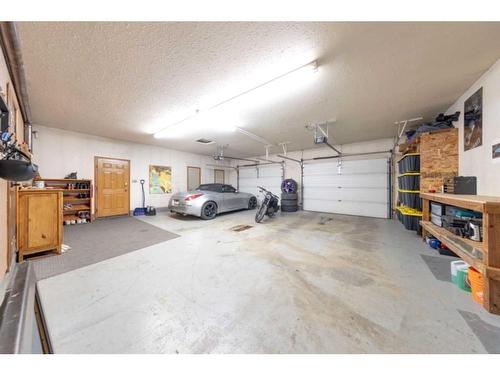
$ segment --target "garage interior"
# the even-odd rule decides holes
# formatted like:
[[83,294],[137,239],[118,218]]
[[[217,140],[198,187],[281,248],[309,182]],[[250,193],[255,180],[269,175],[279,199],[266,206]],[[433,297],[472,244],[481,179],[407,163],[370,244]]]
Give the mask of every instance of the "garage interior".
[[1,22],[0,93],[1,126],[0,197],[0,353],[150,353],[188,354],[197,353],[500,353],[500,61],[499,22]]

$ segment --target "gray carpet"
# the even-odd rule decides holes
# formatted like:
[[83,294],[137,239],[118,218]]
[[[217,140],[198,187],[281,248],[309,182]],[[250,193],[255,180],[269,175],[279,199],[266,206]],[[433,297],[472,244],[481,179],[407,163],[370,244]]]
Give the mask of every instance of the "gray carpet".
[[64,244],[71,246],[70,250],[60,255],[53,255],[31,260],[38,280],[46,278],[73,270],[111,258],[178,237],[176,234],[161,229],[132,217],[118,217],[114,218],[99,219],[89,224],[68,226],[64,226]]

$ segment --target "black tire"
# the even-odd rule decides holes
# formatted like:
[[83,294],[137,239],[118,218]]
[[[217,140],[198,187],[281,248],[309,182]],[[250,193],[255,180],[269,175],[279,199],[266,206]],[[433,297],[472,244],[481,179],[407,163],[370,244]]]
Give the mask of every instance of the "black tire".
[[298,187],[298,185],[296,181],[292,179],[286,179],[282,182],[281,187],[281,191],[284,193],[297,193]]
[[256,223],[260,223],[263,219],[265,215],[267,210],[267,206],[265,205],[261,205],[257,211],[255,217],[255,219]]
[[252,197],[249,199],[248,208],[250,210],[252,210],[256,208],[257,206],[257,201],[256,197]]
[[281,209],[282,212],[294,212],[298,211],[298,206],[296,205],[294,206],[282,206]]
[[296,193],[282,193],[281,196],[281,200],[292,200],[296,201],[298,198],[298,194]]
[[298,204],[297,200],[282,200],[281,202],[281,206],[284,207],[288,207],[297,206]]
[[205,220],[210,220],[215,218],[217,214],[217,205],[214,201],[209,201],[204,203],[201,209],[201,218]]

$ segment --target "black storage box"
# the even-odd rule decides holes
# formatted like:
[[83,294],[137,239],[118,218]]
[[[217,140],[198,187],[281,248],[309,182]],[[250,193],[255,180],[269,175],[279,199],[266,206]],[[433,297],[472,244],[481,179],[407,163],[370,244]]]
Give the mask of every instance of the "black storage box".
[[477,178],[474,176],[464,177],[466,176],[456,176],[458,177],[454,177],[454,188],[453,190],[454,194],[472,195],[476,195],[477,193]]
[[419,190],[420,188],[420,174],[418,173],[407,173],[400,176],[398,176],[398,180],[399,188],[403,190]]
[[422,209],[422,200],[420,197],[420,193],[417,189],[417,191],[409,191],[399,190],[398,193],[398,198],[400,203],[404,206],[415,209],[420,210]]
[[403,174],[411,172],[419,172],[420,170],[420,154],[414,153],[410,154],[407,154],[402,157],[399,161],[398,163],[399,173]]

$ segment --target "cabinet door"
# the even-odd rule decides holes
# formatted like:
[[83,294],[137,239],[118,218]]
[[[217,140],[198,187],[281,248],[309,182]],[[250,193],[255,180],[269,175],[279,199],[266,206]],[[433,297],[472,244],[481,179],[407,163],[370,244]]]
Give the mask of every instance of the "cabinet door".
[[57,246],[58,242],[59,211],[58,202],[58,195],[53,193],[49,193],[47,194],[35,194],[27,196],[28,216],[27,247],[30,249],[45,247]]

